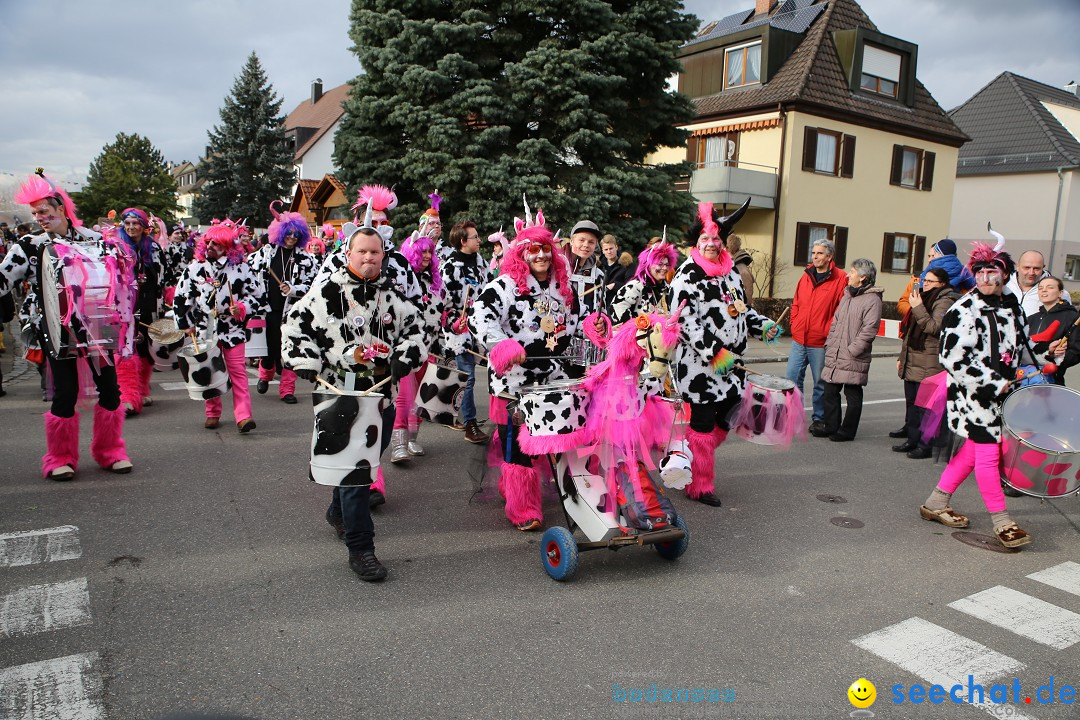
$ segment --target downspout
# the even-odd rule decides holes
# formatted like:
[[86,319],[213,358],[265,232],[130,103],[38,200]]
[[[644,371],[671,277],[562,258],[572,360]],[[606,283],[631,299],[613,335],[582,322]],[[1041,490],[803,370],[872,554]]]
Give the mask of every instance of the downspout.
[[1054,260],[1057,232],[1063,188],[1063,167],[1059,166],[1057,169],[1057,173],[1059,181],[1052,232],[1048,261],[1047,262],[1047,270],[1051,275],[1053,274],[1052,265]]
[[781,122],[781,137],[780,156],[774,202],[774,222],[771,253],[773,267],[769,269],[769,283],[768,290],[770,299],[774,296],[776,274],[775,269],[780,264],[777,257],[778,243],[778,230],[782,181],[784,166],[784,157],[786,141],[786,110],[781,102],[778,106]]

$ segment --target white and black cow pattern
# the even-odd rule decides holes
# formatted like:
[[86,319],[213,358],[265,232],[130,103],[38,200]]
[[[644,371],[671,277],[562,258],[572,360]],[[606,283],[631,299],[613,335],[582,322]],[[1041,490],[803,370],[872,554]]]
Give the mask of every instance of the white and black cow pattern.
[[416,399],[417,403],[417,415],[426,420],[443,425],[454,425],[460,409],[463,391],[468,378],[468,374],[453,368],[436,363],[429,363],[420,382]]
[[369,485],[374,482],[381,452],[382,409],[387,400],[382,394],[364,397],[313,392],[315,422],[312,436],[309,478],[315,483],[328,486],[354,486]]
[[[248,319],[266,312],[266,295],[265,286],[246,263],[229,264],[225,256],[213,261],[194,261],[187,266],[178,283],[174,299],[174,309],[177,325],[182,330],[193,328],[203,336],[215,335],[218,342],[232,348],[246,341],[245,325]],[[247,315],[242,319],[234,318],[230,311],[230,290],[232,301],[245,305]],[[215,281],[221,286],[215,289]]]
[[668,295],[670,289],[666,282],[658,282],[647,276],[644,280],[630,280],[618,290],[612,304],[612,315],[611,320],[614,325],[619,325],[633,319],[641,314],[667,314],[663,305],[670,305]]
[[[503,340],[514,339],[524,347],[527,357],[526,362],[514,366],[501,375],[489,367],[489,388],[492,395],[503,394],[517,396],[524,385],[535,385],[568,378],[563,358],[580,323],[578,304],[575,297],[568,305],[562,296],[553,289],[549,292],[550,282],[541,285],[531,274],[527,277],[528,293],[520,294],[511,276],[503,275],[487,284],[468,313],[468,327],[478,344],[488,352]],[[546,343],[547,336],[540,326],[542,316],[535,308],[536,301],[546,297],[557,325],[566,327],[555,335],[555,349],[549,348]]]
[[553,436],[573,434],[586,426],[588,418],[589,397],[583,386],[572,386],[555,389],[528,393],[522,396],[518,406],[530,435],[537,438],[552,438]]
[[455,250],[440,266],[445,294],[445,307],[449,312],[447,326],[443,330],[443,347],[448,354],[455,356],[463,353],[468,350],[477,351],[477,346],[468,329],[461,333],[454,332],[451,327],[460,316],[460,312],[467,311],[465,296],[466,287],[470,287],[467,305],[471,307],[490,277],[483,258],[478,253],[466,254]]
[[281,248],[272,244],[265,244],[246,258],[254,274],[263,281],[264,287],[275,281],[268,271],[272,269],[278,278],[290,286],[290,292],[286,297],[282,314],[286,314],[293,304],[307,292],[318,271],[316,257],[297,246],[293,250],[292,259],[287,273],[288,277],[284,277],[282,269],[283,262],[277,256]]
[[769,320],[751,308],[732,317],[727,307],[736,300],[746,301],[739,272],[734,269],[725,276],[710,277],[691,257],[680,266],[671,284],[672,306],[686,305],[681,314],[680,341],[675,348],[673,366],[677,388],[686,402],[706,404],[735,401],[743,395],[744,373],[739,369],[724,375],[716,374],[709,363],[724,348],[738,356],[745,352],[749,331],[759,335]]
[[[405,257],[396,251],[388,251],[384,259],[382,273],[393,288],[404,297],[417,302],[425,293],[415,273]],[[327,254],[318,272],[312,282],[312,286],[326,282],[333,273],[347,266],[348,262],[345,245],[340,250]]]
[[215,344],[200,346],[200,351],[196,353],[193,345],[187,345],[178,352],[178,363],[190,397],[192,400],[203,401],[224,395],[231,389],[232,384],[221,349]]
[[[392,361],[404,363],[412,371],[419,369],[428,356],[428,349],[423,342],[422,317],[415,305],[402,296],[383,275],[372,281],[361,281],[346,269],[339,269],[331,274],[324,283],[316,282],[305,296],[292,306],[282,327],[282,362],[294,371],[315,370],[329,383],[344,388],[344,372],[367,373],[361,380],[369,386],[372,378],[379,379],[389,374]],[[353,352],[359,346],[371,346],[377,340],[390,348],[389,356],[377,357],[369,364],[355,363]],[[387,383],[383,392],[389,397],[391,387]],[[358,317],[363,329],[357,327]]]
[[985,296],[977,291],[972,291],[953,304],[945,314],[939,353],[940,362],[948,374],[947,413],[949,428],[957,435],[979,443],[995,443],[1001,441],[1001,404],[1009,390],[1009,380],[1013,379],[1020,362],[1023,343],[1022,313],[1014,296]]
[[166,247],[164,251],[165,265],[165,279],[163,285],[167,287],[171,286],[175,287],[179,279],[191,258],[191,249],[186,242],[170,242]]

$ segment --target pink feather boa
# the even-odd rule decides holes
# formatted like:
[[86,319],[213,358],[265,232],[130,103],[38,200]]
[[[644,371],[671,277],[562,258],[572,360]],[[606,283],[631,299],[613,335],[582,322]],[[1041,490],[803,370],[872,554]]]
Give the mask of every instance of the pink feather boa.
[[720,277],[725,276],[731,272],[733,265],[732,259],[726,248],[721,249],[721,253],[718,261],[712,261],[705,258],[701,255],[697,247],[694,247],[691,252],[692,259],[704,270],[709,277]]
[[526,358],[526,352],[524,347],[517,341],[511,338],[508,338],[494,345],[489,354],[489,361],[493,369],[499,374],[503,374],[509,370],[516,362],[520,362]]
[[[612,330],[612,322],[608,317],[597,310],[585,317],[583,328],[585,336],[597,347],[601,349],[605,348],[611,338]],[[595,325],[597,319],[602,319],[606,328],[602,334],[596,330]]]

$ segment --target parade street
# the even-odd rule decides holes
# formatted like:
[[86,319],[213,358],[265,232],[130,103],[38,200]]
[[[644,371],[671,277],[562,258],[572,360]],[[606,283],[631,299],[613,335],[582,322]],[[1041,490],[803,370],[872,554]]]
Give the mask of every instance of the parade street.
[[[718,509],[688,501],[680,490],[670,492],[692,535],[686,555],[669,563],[648,547],[584,553],[573,581],[556,583],[542,570],[538,533],[519,532],[508,523],[492,479],[474,494],[484,452],[448,428],[423,426],[420,437],[428,453],[403,468],[386,462],[387,503],[374,511],[379,557],[390,573],[384,584],[363,583],[349,568],[345,549],[323,517],[331,491],[307,481],[312,418],[309,383],[299,382],[295,407],[278,401],[276,385],[252,398],[257,430],[242,436],[231,422],[231,397],[219,430],[204,430],[202,405],[187,398],[178,372],[153,374],[153,404],[124,428],[134,473],[118,476],[99,470],[88,455],[89,416],[83,413],[83,456],[74,482],[50,482],[40,476],[42,400],[33,370],[12,380],[11,341],[4,363],[8,394],[0,403],[0,437],[4,437],[0,514],[0,718],[148,720],[179,712],[210,712],[270,720],[306,718],[842,718],[853,712],[847,688],[861,677],[877,686],[876,718],[1076,718],[1080,713],[1062,686],[1080,686],[1080,500],[1008,498],[1008,509],[1034,540],[1019,552],[997,552],[959,542],[948,527],[920,519],[918,511],[944,466],[894,453],[887,433],[902,425],[903,393],[891,356],[874,359],[858,438],[847,444],[812,438],[785,451],[732,438],[717,454]],[[991,523],[972,477],[957,491],[953,506],[972,518],[971,532],[991,536]],[[968,706],[969,675],[989,693],[992,682],[1008,685],[1007,705]],[[912,686],[955,685],[965,704],[918,695]],[[566,523],[553,490],[544,489],[544,527]],[[784,363],[760,363],[755,369],[782,376]],[[873,350],[895,352],[898,342],[881,340]],[[763,358],[773,352],[755,341],[750,351]]]

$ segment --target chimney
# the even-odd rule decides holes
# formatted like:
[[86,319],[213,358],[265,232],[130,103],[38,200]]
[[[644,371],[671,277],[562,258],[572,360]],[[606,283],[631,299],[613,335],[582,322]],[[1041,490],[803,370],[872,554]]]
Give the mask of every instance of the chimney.
[[756,4],[754,16],[755,17],[768,14],[773,4],[773,0],[756,0]]
[[312,82],[311,89],[311,99],[313,105],[317,103],[323,94],[322,78],[317,78]]
[[1070,81],[1070,83],[1064,86],[1064,90],[1073,94],[1080,97],[1080,88],[1076,81]]

